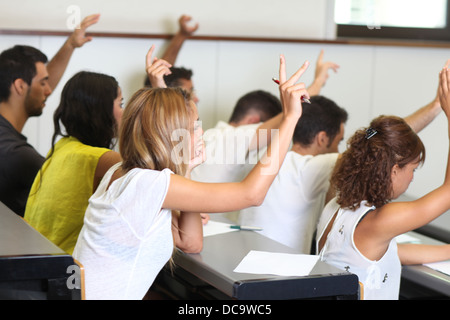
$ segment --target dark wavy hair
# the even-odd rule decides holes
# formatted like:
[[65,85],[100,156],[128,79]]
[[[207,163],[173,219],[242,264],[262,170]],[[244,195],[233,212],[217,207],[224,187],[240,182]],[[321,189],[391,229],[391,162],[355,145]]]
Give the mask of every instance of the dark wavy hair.
[[19,78],[23,80],[29,85],[31,85],[32,80],[36,73],[36,63],[41,62],[45,64],[48,60],[46,55],[39,50],[33,47],[22,45],[17,45],[0,53],[0,102],[4,102],[9,99],[11,86],[14,81]]
[[[392,193],[391,170],[396,163],[401,169],[406,165],[418,160],[422,165],[425,160],[425,148],[421,140],[405,121],[400,117],[382,115],[371,121],[370,128],[359,129],[349,140],[347,144],[347,149],[337,163],[331,178],[332,185],[336,188],[338,204],[343,208],[357,209],[361,201],[366,200],[369,205],[381,207],[392,199]],[[369,138],[367,134],[371,129],[378,132]]]
[[[52,146],[54,146],[57,136],[61,136],[65,137],[70,136],[77,138],[82,143],[90,146],[97,147],[112,148],[118,131],[117,125],[113,113],[114,100],[118,97],[118,83],[115,78],[108,75],[93,72],[81,71],[73,76],[66,84],[62,91],[60,103],[54,113],[53,119],[54,125],[54,133],[52,139]],[[65,133],[61,130],[61,125],[64,125]]]

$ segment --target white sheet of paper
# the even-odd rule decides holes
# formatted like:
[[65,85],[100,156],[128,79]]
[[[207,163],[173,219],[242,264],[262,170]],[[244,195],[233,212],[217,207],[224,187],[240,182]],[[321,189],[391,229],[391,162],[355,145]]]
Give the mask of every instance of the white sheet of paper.
[[320,257],[316,255],[296,254],[276,253],[252,250],[248,253],[234,270],[234,272],[242,273],[263,274],[269,274],[283,276],[307,276],[317,262]]
[[397,243],[421,243],[420,239],[417,238],[407,234],[402,234],[396,237],[395,238]]
[[229,232],[239,231],[238,229],[234,229],[230,228],[231,224],[209,220],[206,225],[203,225],[203,237],[210,236]]
[[446,261],[439,262],[424,264],[424,265],[433,269],[439,271],[448,275],[450,275],[450,260],[448,260]]

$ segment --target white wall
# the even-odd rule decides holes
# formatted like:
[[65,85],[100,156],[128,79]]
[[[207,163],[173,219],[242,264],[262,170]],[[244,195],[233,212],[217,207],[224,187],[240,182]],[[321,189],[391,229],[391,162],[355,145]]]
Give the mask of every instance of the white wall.
[[74,12],[67,9],[73,6],[77,6],[83,16],[95,13],[102,13],[102,22],[93,27],[93,31],[162,34],[176,32],[176,26],[172,23],[182,14],[190,14],[200,23],[201,27],[198,31],[198,35],[244,36],[290,38],[323,38],[326,33],[326,15],[327,9],[334,0],[243,0],[166,0],[162,1],[148,0],[43,0],[22,0],[8,1],[2,0],[0,4],[1,19],[0,28],[19,29],[60,30],[66,30],[67,20]]
[[[185,44],[177,60],[177,65],[193,69],[196,91],[200,98],[199,111],[205,130],[220,120],[227,121],[237,99],[248,91],[262,89],[277,94],[277,88],[270,79],[278,73],[278,57],[280,53],[286,54],[288,73],[292,73],[307,59],[313,63],[302,81],[311,83],[314,73],[314,64],[320,49],[325,49],[325,59],[334,61],[342,66],[337,74],[332,74],[322,92],[348,110],[350,116],[346,129],[345,140],[359,127],[367,126],[371,118],[380,114],[391,114],[406,116],[432,100],[436,94],[439,71],[450,56],[450,50],[443,48],[431,48],[360,45],[272,42],[253,42],[188,40]],[[116,77],[122,88],[126,102],[133,92],[141,87],[144,76],[143,72],[146,53],[151,44],[155,44],[160,52],[166,41],[159,39],[97,38],[76,51],[60,84],[49,99],[43,115],[27,122],[24,133],[40,153],[46,154],[50,147],[50,141],[53,130],[52,114],[58,103],[63,84],[78,70],[89,70],[106,73]],[[418,197],[438,186],[443,180],[448,147],[446,123],[442,113],[432,125],[419,134],[427,147],[426,165],[416,172],[415,179],[406,193],[413,197]],[[16,44],[28,44],[39,48],[51,58],[62,44],[66,38],[53,36],[22,36],[0,35],[0,52]],[[176,17],[172,22],[173,32],[176,28]],[[319,29],[323,36],[325,28]],[[341,151],[346,146],[342,142]],[[291,1],[279,1],[291,4]],[[218,14],[218,18],[227,19]]]

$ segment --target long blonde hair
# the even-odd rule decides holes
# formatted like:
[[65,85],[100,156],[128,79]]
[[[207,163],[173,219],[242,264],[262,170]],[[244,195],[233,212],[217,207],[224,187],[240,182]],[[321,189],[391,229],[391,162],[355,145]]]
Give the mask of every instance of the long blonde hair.
[[122,159],[122,169],[126,172],[134,168],[161,170],[168,168],[178,175],[185,175],[187,168],[187,162],[182,160],[186,156],[186,149],[182,148],[181,152],[176,152],[179,142],[174,139],[174,133],[181,130],[188,130],[192,127],[190,115],[190,107],[186,96],[180,88],[153,88],[151,89],[141,89],[134,94],[125,109],[123,113],[119,137],[119,146]]

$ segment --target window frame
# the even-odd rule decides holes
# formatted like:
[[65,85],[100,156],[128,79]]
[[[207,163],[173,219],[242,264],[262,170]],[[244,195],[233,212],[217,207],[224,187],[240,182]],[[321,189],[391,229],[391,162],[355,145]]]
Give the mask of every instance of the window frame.
[[450,41],[450,0],[447,0],[446,28],[421,28],[399,27],[377,26],[338,24],[336,25],[337,29],[337,38],[357,38],[380,39],[416,40],[427,41]]

